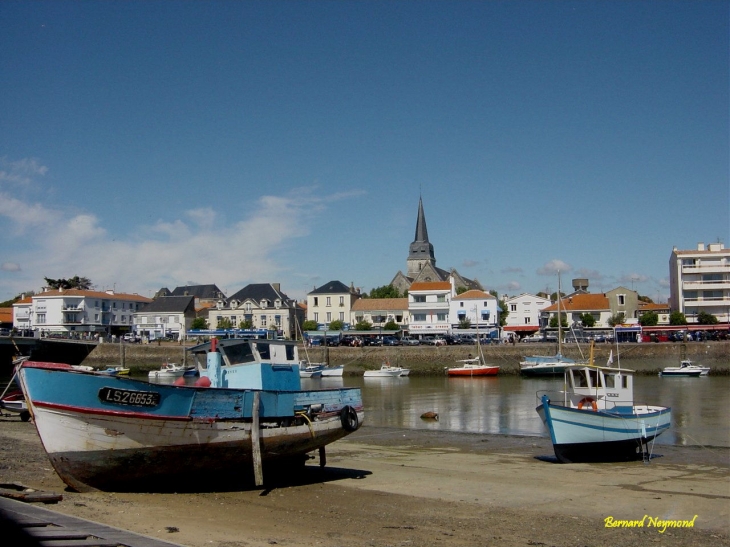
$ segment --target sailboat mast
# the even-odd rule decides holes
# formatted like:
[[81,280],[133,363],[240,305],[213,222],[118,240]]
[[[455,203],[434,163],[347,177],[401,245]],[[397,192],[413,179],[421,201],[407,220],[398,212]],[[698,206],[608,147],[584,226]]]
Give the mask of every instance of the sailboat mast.
[[558,313],[558,355],[562,356],[562,320],[560,310],[561,312],[561,282],[560,271],[558,271],[558,290],[557,295],[558,303],[557,307]]

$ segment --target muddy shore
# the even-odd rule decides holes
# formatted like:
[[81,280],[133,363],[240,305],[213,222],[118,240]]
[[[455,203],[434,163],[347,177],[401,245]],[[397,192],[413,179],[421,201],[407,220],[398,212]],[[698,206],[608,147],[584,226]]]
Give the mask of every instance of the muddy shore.
[[[557,464],[547,438],[429,432],[364,426],[354,434],[327,447],[327,466],[321,470],[313,460],[298,477],[265,476],[265,488],[235,485],[229,491],[186,493],[77,493],[68,491],[52,469],[32,424],[22,422],[15,416],[0,417],[0,480],[64,494],[62,501],[49,509],[192,547],[234,547],[275,545],[336,547],[341,546],[467,546],[500,545],[588,546],[730,546],[730,448],[659,446],[652,463]],[[692,528],[666,528],[662,534],[658,521],[693,522]],[[638,521],[644,525],[630,528],[606,526],[616,521]]]

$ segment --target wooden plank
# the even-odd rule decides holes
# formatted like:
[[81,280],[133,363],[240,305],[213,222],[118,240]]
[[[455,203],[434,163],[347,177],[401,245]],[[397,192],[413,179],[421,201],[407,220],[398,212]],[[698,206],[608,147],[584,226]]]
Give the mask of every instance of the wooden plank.
[[48,526],[44,528],[30,528],[26,531],[29,535],[41,539],[84,539],[90,536],[89,532],[84,532],[68,528],[56,526]]
[[123,547],[119,542],[111,542],[104,540],[93,538],[92,539],[80,540],[41,540],[39,542],[42,547]]
[[[67,540],[60,540],[42,539],[41,543],[46,547],[182,547],[180,545],[93,522],[83,519],[66,515],[38,506],[0,497],[0,510],[14,520],[26,519],[32,521],[44,520],[49,524],[84,532],[88,534],[87,539]],[[30,533],[30,528],[25,530]]]
[[263,478],[261,452],[260,439],[259,415],[260,397],[260,392],[256,391],[254,394],[252,409],[252,427],[251,432],[252,454],[255,482],[256,486],[263,486]]

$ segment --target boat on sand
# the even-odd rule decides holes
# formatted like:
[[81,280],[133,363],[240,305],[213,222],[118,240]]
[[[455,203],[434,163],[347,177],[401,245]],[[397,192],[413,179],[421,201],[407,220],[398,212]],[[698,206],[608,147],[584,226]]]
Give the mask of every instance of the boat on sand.
[[565,370],[565,390],[557,392],[538,391],[539,406],[535,409],[549,432],[556,458],[562,463],[597,461],[619,461],[643,458],[646,462],[650,457],[649,443],[671,426],[671,408],[636,403],[633,398],[633,370],[593,365],[593,345],[591,345],[591,357],[588,364],[568,366]]
[[358,429],[364,420],[361,392],[356,387],[302,391],[296,343],[287,341],[230,339],[209,342],[190,349],[202,374],[193,385],[160,384],[133,378],[78,371],[65,364],[27,361],[18,368],[18,378],[43,445],[54,468],[63,481],[74,490],[148,491],[155,489],[178,491],[180,487],[209,489],[252,474],[256,485],[263,484],[263,472],[269,465],[282,464],[292,470],[304,464],[310,452],[319,450],[320,464],[325,463],[324,447]]

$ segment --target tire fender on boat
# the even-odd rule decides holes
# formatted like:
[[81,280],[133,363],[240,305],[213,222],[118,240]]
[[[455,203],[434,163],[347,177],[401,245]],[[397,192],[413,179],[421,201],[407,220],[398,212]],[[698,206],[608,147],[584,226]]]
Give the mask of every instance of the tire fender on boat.
[[358,429],[359,425],[359,419],[356,410],[352,407],[346,404],[342,409],[340,413],[341,418],[341,422],[344,429],[349,432],[353,432]]
[[584,398],[580,400],[577,406],[577,407],[580,411],[583,407],[585,403],[586,404],[590,403],[593,411],[597,411],[598,409],[597,403],[596,400],[591,397],[584,397]]

